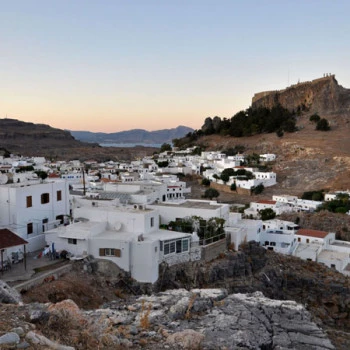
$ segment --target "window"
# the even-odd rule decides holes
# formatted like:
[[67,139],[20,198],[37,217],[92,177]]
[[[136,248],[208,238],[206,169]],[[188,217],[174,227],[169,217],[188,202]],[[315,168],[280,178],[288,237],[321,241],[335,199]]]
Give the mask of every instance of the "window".
[[102,256],[120,257],[121,257],[121,251],[120,249],[110,248],[100,248],[99,251],[99,255]]
[[29,208],[27,207],[32,207],[32,196],[27,196],[26,199],[26,207]]
[[306,239],[306,243],[309,243],[309,239]]
[[72,238],[68,238],[68,244],[72,244],[76,245],[77,243],[77,239]]
[[49,201],[49,193],[43,193],[41,196],[41,204],[45,204],[49,203],[50,199]]
[[154,217],[151,217],[150,222],[150,226],[153,227],[154,225]]
[[299,236],[298,238],[298,242],[301,242],[301,238]]
[[33,223],[28,223],[27,226],[27,234],[32,234],[33,232]]
[[61,201],[62,199],[62,192],[63,191],[59,190],[57,192],[57,201]]
[[182,238],[184,239],[173,240],[169,241],[161,242],[161,251],[163,247],[164,249],[164,255],[173,254],[171,253],[176,253],[176,254],[189,251],[189,239],[187,238]]
[[184,239],[183,241],[182,239],[182,251],[188,251],[189,249],[189,241],[188,239]]

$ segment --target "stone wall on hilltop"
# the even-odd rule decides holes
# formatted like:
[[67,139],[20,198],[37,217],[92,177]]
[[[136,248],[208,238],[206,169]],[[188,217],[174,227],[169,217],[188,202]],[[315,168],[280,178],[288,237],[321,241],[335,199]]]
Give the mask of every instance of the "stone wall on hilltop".
[[281,90],[260,92],[255,94],[252,100],[252,108],[257,108],[262,107],[271,108],[279,104],[291,111],[296,111],[299,109],[315,113],[324,114],[342,113],[350,111],[350,89],[347,89],[339,85],[334,75],[330,75],[310,81],[292,85],[285,89]]

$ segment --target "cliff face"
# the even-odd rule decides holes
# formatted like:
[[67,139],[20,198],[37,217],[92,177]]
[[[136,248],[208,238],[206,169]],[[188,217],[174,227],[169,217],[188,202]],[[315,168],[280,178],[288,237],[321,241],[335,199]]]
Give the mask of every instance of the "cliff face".
[[271,108],[279,103],[285,108],[291,111],[295,111],[302,110],[322,114],[340,114],[350,112],[350,89],[347,89],[339,85],[334,75],[332,75],[310,81],[299,83],[282,90],[261,92],[254,95],[252,102],[252,108],[264,107]]

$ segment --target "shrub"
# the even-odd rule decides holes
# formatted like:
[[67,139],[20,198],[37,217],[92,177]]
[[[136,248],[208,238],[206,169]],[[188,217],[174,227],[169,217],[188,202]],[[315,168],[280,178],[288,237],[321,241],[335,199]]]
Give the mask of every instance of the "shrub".
[[330,126],[328,120],[324,118],[323,118],[318,121],[316,126],[316,130],[322,131],[326,131],[330,130]]
[[309,121],[316,123],[320,121],[321,117],[320,119],[320,116],[316,113],[310,116]]
[[202,182],[202,185],[206,186],[210,186],[210,180],[206,178],[203,178],[201,184]]

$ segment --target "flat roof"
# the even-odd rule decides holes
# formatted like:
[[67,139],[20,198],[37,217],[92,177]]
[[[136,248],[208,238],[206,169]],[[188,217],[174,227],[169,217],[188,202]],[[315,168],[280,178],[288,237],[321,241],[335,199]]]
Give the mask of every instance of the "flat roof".
[[323,250],[318,256],[318,260],[321,259],[332,261],[342,261],[348,258],[350,254],[346,253],[339,252],[328,250]]
[[184,201],[186,202],[174,203],[166,203],[168,202],[156,204],[156,206],[165,206],[172,207],[185,208],[204,209],[215,210],[223,206],[221,205],[223,204],[219,204],[216,202],[211,202],[193,201]]
[[299,257],[298,253],[299,254],[306,252],[313,253],[317,253],[317,252],[320,248],[321,244],[319,243],[320,244],[315,243],[311,244],[303,244],[299,243],[295,251],[294,255],[298,257]]
[[180,232],[167,230],[159,230],[152,232],[146,234],[141,232],[132,232],[118,231],[106,230],[97,235],[92,237],[92,239],[111,239],[127,241],[136,241],[141,234],[143,237],[143,241],[149,242],[161,240],[162,241],[181,238],[191,236],[191,234],[187,233]]
[[331,245],[337,246],[350,248],[350,242],[344,241],[336,240],[332,242]]

